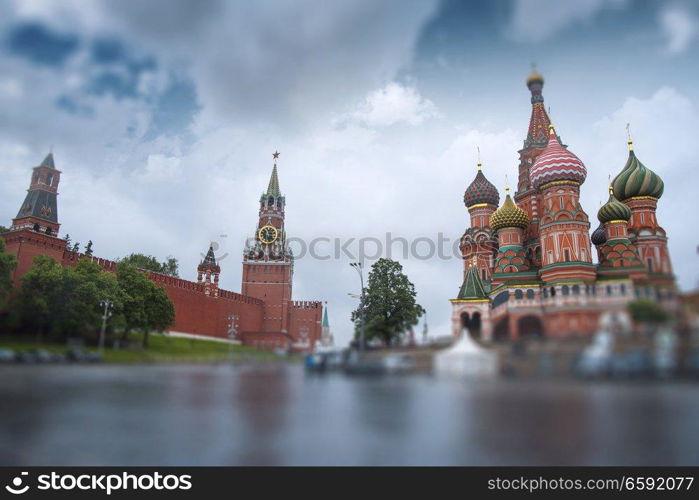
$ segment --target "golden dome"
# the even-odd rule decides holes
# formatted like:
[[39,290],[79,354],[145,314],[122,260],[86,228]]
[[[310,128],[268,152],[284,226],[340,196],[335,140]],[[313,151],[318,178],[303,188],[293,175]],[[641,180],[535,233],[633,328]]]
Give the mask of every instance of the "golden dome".
[[490,225],[492,229],[496,230],[509,227],[515,227],[524,229],[529,225],[530,221],[526,211],[516,206],[516,204],[511,199],[508,188],[506,191],[506,198],[502,206],[491,215],[490,220]]
[[538,83],[543,85],[544,81],[544,79],[542,75],[536,70],[535,66],[532,66],[532,71],[530,75],[528,77],[526,81],[528,87],[535,83]]

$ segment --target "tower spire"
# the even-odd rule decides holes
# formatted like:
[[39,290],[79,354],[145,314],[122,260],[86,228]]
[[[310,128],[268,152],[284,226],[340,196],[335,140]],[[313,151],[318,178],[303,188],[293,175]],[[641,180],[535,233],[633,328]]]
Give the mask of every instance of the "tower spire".
[[627,123],[626,126],[627,138],[627,142],[629,150],[629,151],[633,151],[633,142],[631,138],[630,129],[630,123]]
[[281,193],[279,185],[278,175],[277,170],[277,160],[280,154],[277,150],[273,154],[273,159],[274,163],[272,172],[268,186],[266,196],[281,197]]

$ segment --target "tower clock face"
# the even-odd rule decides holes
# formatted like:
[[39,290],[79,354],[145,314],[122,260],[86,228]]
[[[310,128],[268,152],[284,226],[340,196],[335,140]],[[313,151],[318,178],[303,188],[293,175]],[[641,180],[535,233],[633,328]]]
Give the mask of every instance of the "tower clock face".
[[258,237],[261,242],[265,244],[270,244],[276,241],[278,237],[278,231],[275,227],[270,225],[266,225],[261,228],[258,233]]

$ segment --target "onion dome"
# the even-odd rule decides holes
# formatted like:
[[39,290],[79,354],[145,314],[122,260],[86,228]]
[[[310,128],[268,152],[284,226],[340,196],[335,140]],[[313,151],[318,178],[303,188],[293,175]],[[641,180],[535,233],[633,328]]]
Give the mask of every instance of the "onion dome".
[[543,85],[544,81],[544,79],[542,75],[537,71],[535,67],[532,67],[532,72],[528,77],[526,81],[527,86],[530,87],[534,84],[538,84]]
[[616,176],[612,182],[614,193],[617,199],[624,200],[635,197],[648,196],[655,198],[660,198],[664,190],[664,183],[660,177],[640,162],[633,151],[633,143],[629,139],[629,157],[622,171]]
[[609,191],[610,193],[608,201],[598,210],[598,220],[603,224],[614,221],[623,221],[628,222],[631,217],[631,211],[627,206],[616,198],[612,187],[610,186]]
[[591,242],[596,246],[604,244],[606,241],[606,233],[604,227],[601,222],[593,232],[591,236]]
[[509,192],[509,187],[506,190],[506,198],[502,206],[491,215],[490,220],[490,227],[496,231],[503,228],[514,227],[525,229],[530,223],[527,213],[516,205],[511,198]]
[[547,146],[537,158],[530,171],[530,179],[534,187],[538,189],[545,184],[555,181],[572,181],[582,185],[586,177],[586,169],[583,163],[579,158],[560,143],[555,131],[553,125],[549,125],[549,137]]
[[482,204],[489,204],[497,207],[499,203],[499,194],[495,186],[489,181],[487,179],[482,172],[480,163],[478,163],[478,173],[473,181],[466,190],[464,196],[464,202],[467,208],[469,209],[475,205]]

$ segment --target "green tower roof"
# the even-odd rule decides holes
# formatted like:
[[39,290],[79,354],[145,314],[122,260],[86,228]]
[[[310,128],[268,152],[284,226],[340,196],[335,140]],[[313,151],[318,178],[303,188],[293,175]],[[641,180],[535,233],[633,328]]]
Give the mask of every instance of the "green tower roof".
[[279,187],[279,183],[276,163],[275,162],[273,169],[267,189],[266,196],[277,197],[281,197],[281,192]]
[[489,297],[486,293],[481,279],[478,272],[478,268],[472,264],[468,270],[457,299],[463,300],[468,299],[486,299]]
[[324,310],[322,322],[322,327],[329,327],[328,313],[328,309],[326,305],[324,308]]

